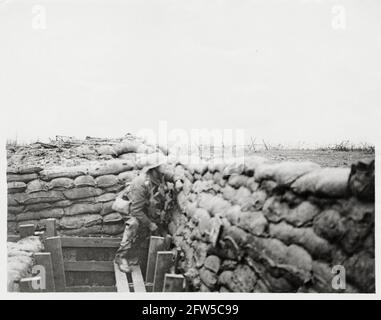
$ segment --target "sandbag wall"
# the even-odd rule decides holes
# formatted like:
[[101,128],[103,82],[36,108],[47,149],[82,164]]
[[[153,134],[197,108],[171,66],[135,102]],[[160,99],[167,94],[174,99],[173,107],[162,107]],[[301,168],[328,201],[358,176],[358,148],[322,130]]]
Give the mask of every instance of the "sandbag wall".
[[[169,228],[173,235],[175,243],[181,251],[183,256],[180,262],[180,268],[190,282],[190,290],[208,292],[375,292],[374,243],[374,163],[355,165],[351,168],[320,168],[316,163],[290,162],[273,163],[257,157],[250,157],[243,162],[226,164],[218,161],[188,165],[180,161],[172,167],[168,166],[162,170],[175,185],[178,192],[178,203],[181,210],[175,214]],[[333,279],[340,273],[341,279]],[[221,233],[215,238],[219,229]]]
[[59,234],[84,236],[91,235],[117,235],[123,232],[123,225],[122,216],[112,210],[112,205],[117,194],[122,190],[127,182],[133,179],[144,165],[144,163],[131,160],[110,160],[69,167],[59,166],[47,168],[31,167],[20,167],[16,170],[9,170],[7,174],[8,186],[8,233],[16,233],[20,224],[32,223],[38,226],[45,218],[57,218]]
[[[375,292],[374,247],[374,164],[359,164],[349,168],[322,168],[316,164],[308,162],[271,162],[259,157],[247,157],[242,161],[220,161],[216,159],[207,163],[198,160],[170,158],[169,163],[161,167],[168,183],[175,191],[179,210],[174,210],[169,230],[174,237],[174,243],[183,254],[178,267],[188,280],[190,290],[198,291],[239,292]],[[124,188],[126,182],[131,181],[145,165],[150,164],[149,156],[133,157],[126,155],[125,159],[102,161],[69,167],[62,166],[45,168],[31,166],[8,170],[8,233],[16,233],[18,225],[28,223],[37,224],[46,218],[57,218],[59,234],[84,236],[91,235],[118,235],[123,232],[123,222],[121,214],[113,211],[112,206],[117,194]],[[345,269],[345,290],[338,290],[332,285],[333,271],[341,270]]]
[[18,281],[26,277],[31,276],[32,268],[35,263],[33,256],[33,254],[43,251],[43,245],[39,237],[35,236],[29,236],[31,237],[24,238],[15,243],[13,242],[7,242],[7,292],[16,292],[20,291]]

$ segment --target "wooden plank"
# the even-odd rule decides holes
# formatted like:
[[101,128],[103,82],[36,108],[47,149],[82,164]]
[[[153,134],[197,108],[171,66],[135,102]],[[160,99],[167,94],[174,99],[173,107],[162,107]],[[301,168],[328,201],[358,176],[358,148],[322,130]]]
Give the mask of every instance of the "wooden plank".
[[156,264],[157,252],[164,250],[165,243],[165,239],[163,237],[151,236],[150,239],[148,254],[147,264],[147,268],[145,277],[146,283],[153,283],[154,279],[155,269]]
[[114,268],[113,263],[112,261],[65,261],[64,264],[64,270],[67,271],[88,272],[114,272]]
[[164,282],[164,287],[163,291],[166,292],[183,292],[185,288],[185,279],[183,275],[177,274],[170,274],[166,273],[165,275]]
[[42,266],[44,269],[45,285],[45,289],[41,290],[44,292],[55,292],[55,287],[53,270],[53,266],[51,257],[51,253],[47,252],[40,252],[34,254],[35,261],[37,266]]
[[153,292],[153,283],[148,283],[146,282],[145,284],[146,292]]
[[7,238],[7,242],[16,242],[20,240],[21,239],[19,235],[8,235]]
[[169,273],[172,266],[173,266],[174,260],[174,253],[171,251],[159,251],[157,254],[157,258],[156,263],[154,279],[153,284],[153,291],[156,292],[162,292],[163,290],[165,273]]
[[19,230],[20,238],[24,238],[26,237],[33,236],[35,231],[35,225],[33,224],[23,224],[25,225],[20,225],[18,229]]
[[43,237],[46,238],[50,237],[54,237],[57,236],[56,219],[52,218],[47,218],[49,219],[44,219],[42,222],[44,226],[45,224],[46,229]]
[[61,239],[62,243],[62,247],[87,247],[98,248],[96,247],[105,248],[119,248],[121,240],[123,239],[119,238],[111,238],[103,237],[105,238],[97,237],[62,237]]
[[32,277],[20,279],[19,284],[20,292],[38,292],[41,291],[37,289],[33,289],[33,282],[39,282],[41,281],[41,277],[39,276],[35,276],[37,277]]
[[66,283],[64,267],[62,250],[61,243],[61,237],[48,237],[45,241],[45,251],[51,253],[51,257],[53,266],[53,270],[54,278],[55,288],[57,292],[65,292]]
[[116,284],[117,292],[130,292],[130,290],[126,274],[120,271],[120,270],[117,264],[114,261],[114,269]]
[[134,292],[146,292],[146,290],[145,285],[140,267],[141,266],[136,265],[132,265],[131,267],[130,265],[132,279],[134,290]]
[[173,240],[172,241],[172,236],[168,234],[168,235],[165,236],[164,241],[164,246],[163,250],[166,251],[170,250],[171,245]]
[[66,287],[66,292],[116,292],[117,290],[115,286],[68,286],[70,287]]

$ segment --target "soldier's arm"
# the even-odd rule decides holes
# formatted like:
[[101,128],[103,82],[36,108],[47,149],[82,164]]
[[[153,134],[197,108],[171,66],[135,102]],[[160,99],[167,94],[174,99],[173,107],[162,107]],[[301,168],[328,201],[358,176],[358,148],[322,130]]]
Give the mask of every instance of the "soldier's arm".
[[130,201],[131,201],[130,212],[132,216],[136,218],[139,222],[139,224],[143,225],[148,227],[150,225],[151,221],[147,216],[145,213],[147,206],[149,195],[143,183],[138,183],[131,186]]

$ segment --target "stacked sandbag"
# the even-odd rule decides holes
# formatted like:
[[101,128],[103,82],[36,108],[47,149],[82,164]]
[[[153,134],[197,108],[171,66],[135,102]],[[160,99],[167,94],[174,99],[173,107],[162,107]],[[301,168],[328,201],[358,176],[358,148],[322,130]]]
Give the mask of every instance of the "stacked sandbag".
[[[175,246],[181,251],[180,268],[185,275],[192,289],[197,291],[244,292],[375,292],[374,247],[374,217],[375,213],[374,192],[374,161],[356,163],[350,168],[323,168],[312,162],[276,162],[260,157],[202,160],[197,157],[175,157],[170,155],[160,169],[164,177],[169,198],[175,198],[177,205],[171,207],[171,220],[167,228],[173,236]],[[74,166],[25,167],[8,170],[8,232],[16,232],[20,223],[39,223],[42,219],[53,217],[58,219],[59,233],[69,235],[120,235],[123,230],[123,219],[128,203],[119,196],[125,185],[134,179],[144,167],[154,163],[162,153],[152,148],[139,147],[139,142],[122,143],[111,148],[103,148],[101,154],[115,158],[111,160],[82,163]],[[333,270],[335,266],[344,266],[346,273],[346,290],[338,290],[332,287]]]
[[7,251],[8,255],[7,264],[7,269],[8,273],[7,280],[7,291],[10,292],[19,291],[18,281],[23,278],[27,277],[31,275],[31,269],[34,264],[33,254],[39,252],[43,250],[43,246],[38,236],[29,236],[31,237],[24,238],[15,243],[11,242],[7,242]]
[[32,167],[26,167],[16,170],[9,170],[7,177],[8,183],[8,233],[16,233],[20,224],[34,223],[37,227],[44,219],[51,218],[57,219],[59,233],[65,235],[120,235],[123,231],[124,226],[123,217],[112,208],[117,195],[137,176],[144,165],[149,165],[153,155],[138,156],[139,163],[129,160],[122,160],[118,159],[99,162],[90,162],[73,167],[54,166],[46,168]]
[[[375,292],[374,251],[374,162],[354,164],[351,168],[323,168],[312,162],[274,162],[258,157],[249,157],[245,159],[217,160],[207,163],[200,161],[193,162],[189,159],[178,159],[173,165],[172,181],[176,187],[180,212],[170,225],[176,245],[182,250],[181,268],[195,291],[248,292]],[[346,271],[346,290],[338,291],[332,287],[333,267],[342,264]],[[216,234],[220,232],[216,243]]]

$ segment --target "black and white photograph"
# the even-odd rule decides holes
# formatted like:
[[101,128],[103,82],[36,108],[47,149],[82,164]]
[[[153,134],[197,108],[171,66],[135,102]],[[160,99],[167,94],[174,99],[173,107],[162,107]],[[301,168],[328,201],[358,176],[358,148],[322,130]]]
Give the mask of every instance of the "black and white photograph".
[[[288,299],[340,299],[377,298],[380,263],[376,264],[376,190],[376,145],[380,142],[381,98],[381,0],[25,0],[0,0],[0,100],[2,125],[1,166],[1,210],[3,283],[0,290],[7,299],[55,299],[59,297],[97,299],[106,295],[110,299],[257,299],[262,297]],[[213,312],[232,316],[238,313],[238,306],[222,305]],[[161,310],[149,305],[141,315],[154,315]]]

